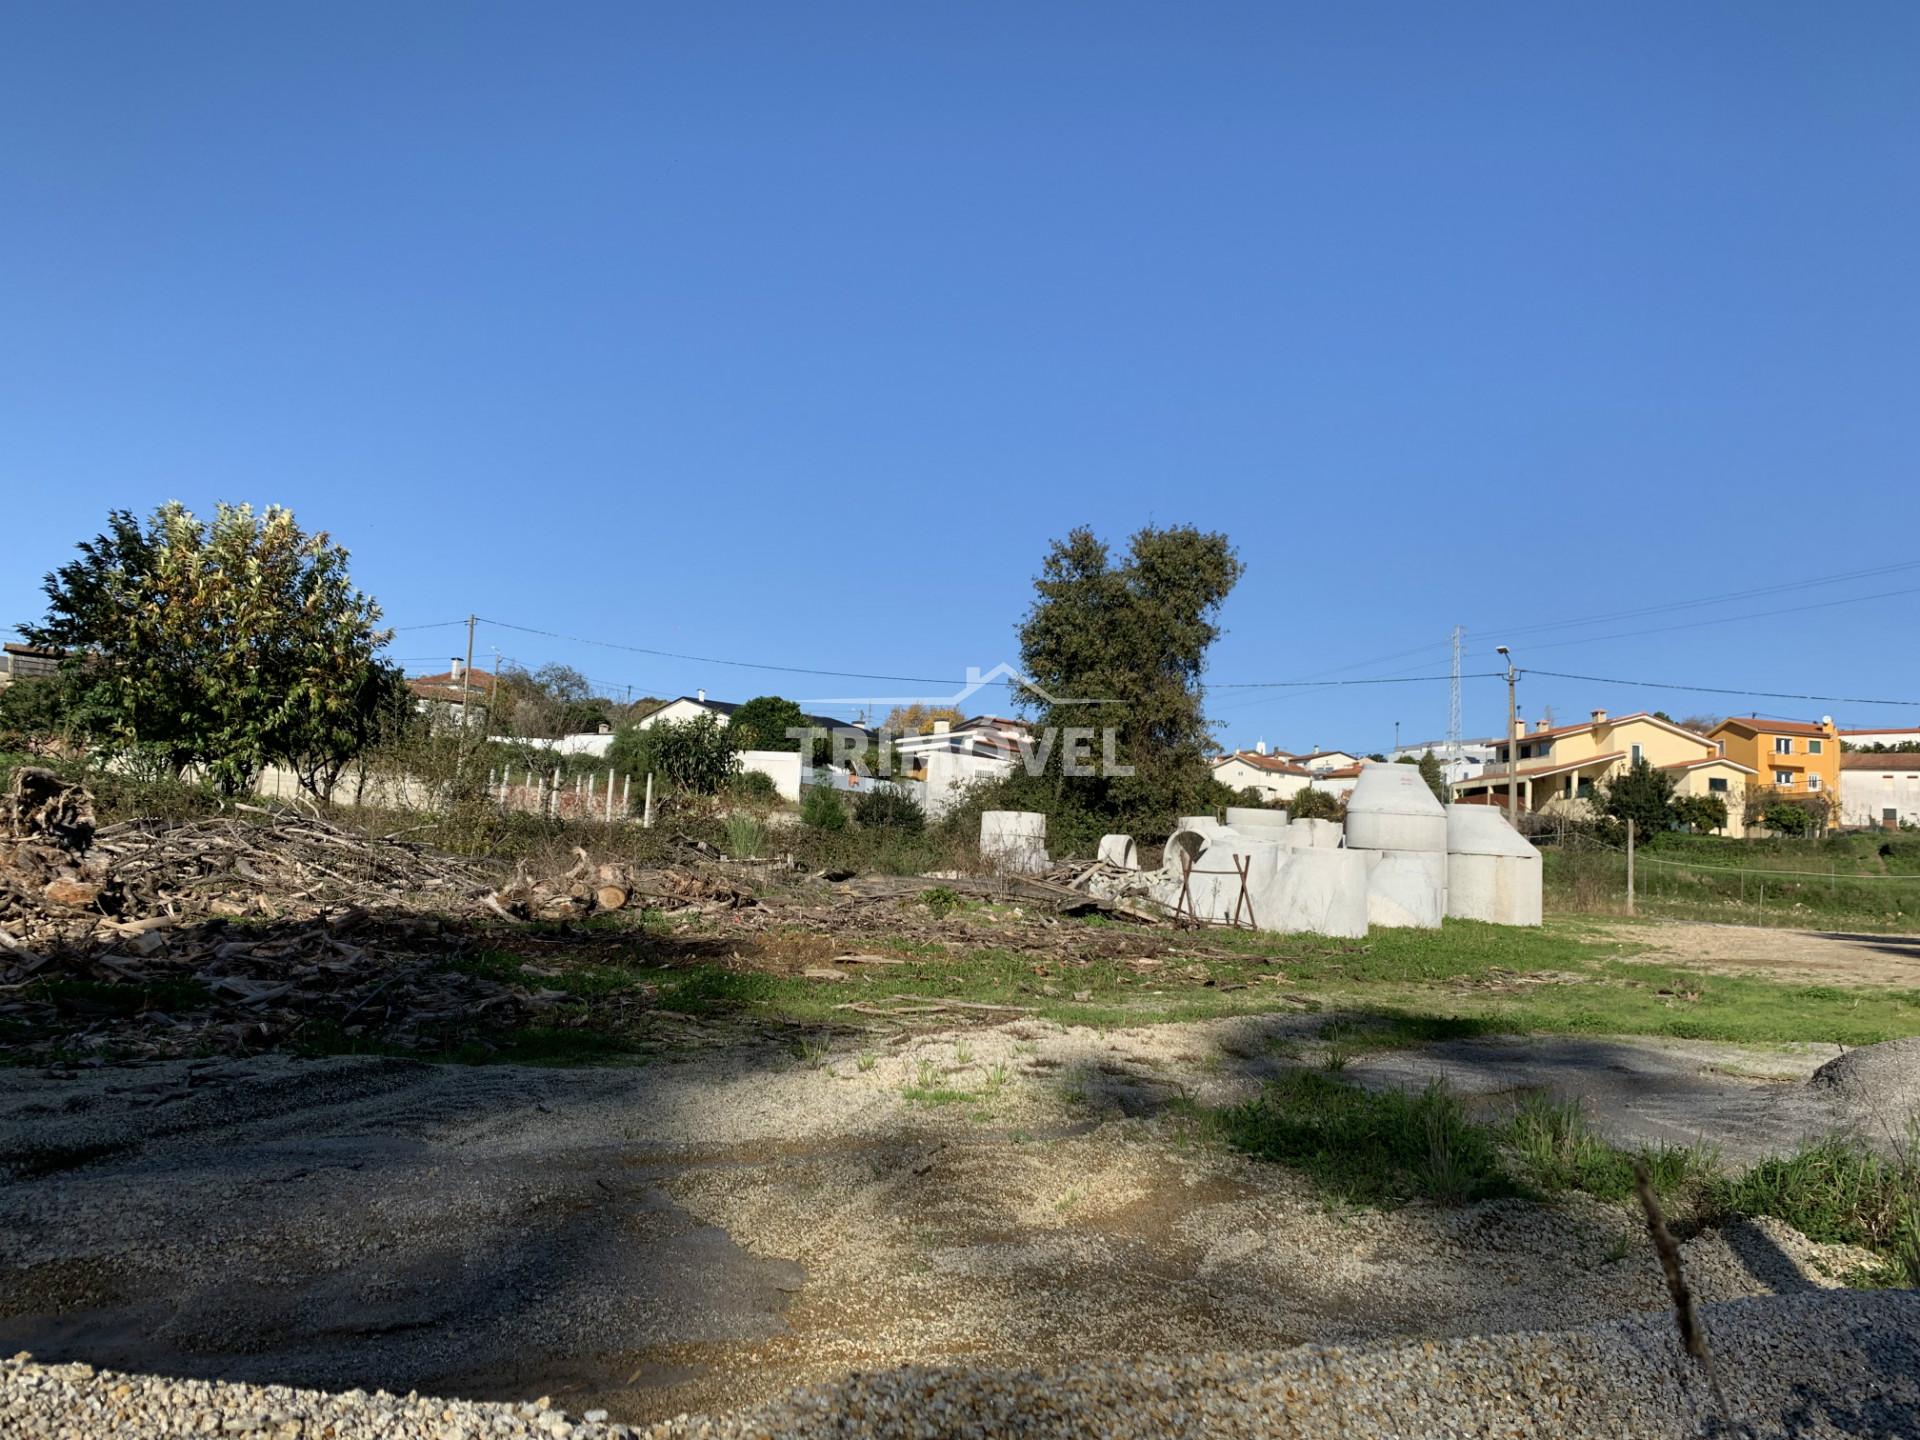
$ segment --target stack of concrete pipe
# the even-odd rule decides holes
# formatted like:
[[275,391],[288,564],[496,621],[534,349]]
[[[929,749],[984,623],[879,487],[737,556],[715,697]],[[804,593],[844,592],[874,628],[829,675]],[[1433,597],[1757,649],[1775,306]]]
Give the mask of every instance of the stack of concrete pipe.
[[1516,831],[1503,814],[1491,807],[1453,804],[1445,807],[1449,874],[1446,915],[1504,925],[1539,926],[1543,920],[1541,853]]
[[[1360,937],[1371,927],[1438,928],[1444,916],[1509,925],[1539,925],[1543,914],[1540,855],[1498,812],[1483,806],[1441,806],[1413,766],[1374,763],[1364,766],[1347,803],[1346,823],[1290,818],[1285,810],[1230,806],[1224,822],[1212,815],[1183,817],[1165,847],[1162,868],[1145,879],[1154,898],[1206,922],[1251,925],[1262,930]],[[1044,814],[989,811],[982,814],[982,855],[1008,873],[1037,873],[1047,868]],[[1132,837],[1115,834],[1101,840],[1098,857],[1121,870],[1139,869]]]
[[1313,843],[1320,838],[1298,827],[1322,822],[1288,822],[1283,811],[1235,807],[1228,811],[1229,825],[1202,816],[1198,827],[1183,823],[1168,840],[1162,871],[1154,878],[1153,894],[1169,907],[1180,905],[1197,918],[1220,923],[1249,923],[1263,930],[1357,937],[1366,934],[1365,863],[1359,855]]
[[1369,924],[1389,928],[1438,928],[1447,912],[1448,868],[1448,815],[1415,766],[1377,762],[1364,765],[1346,805],[1345,837],[1348,850],[1362,853],[1367,870],[1367,909]]
[[1045,845],[1046,815],[1037,812],[985,811],[981,817],[981,854],[995,869],[1008,874],[1039,874],[1051,865]]

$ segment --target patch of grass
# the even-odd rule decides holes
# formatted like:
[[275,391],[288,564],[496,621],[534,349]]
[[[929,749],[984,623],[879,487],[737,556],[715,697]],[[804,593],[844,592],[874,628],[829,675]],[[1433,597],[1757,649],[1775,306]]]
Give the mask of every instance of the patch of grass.
[[1766,1160],[1739,1176],[1721,1180],[1710,1191],[1706,1207],[1723,1216],[1770,1216],[1783,1220],[1813,1240],[1861,1246],[1883,1256],[1884,1272],[1871,1279],[1904,1286],[1920,1286],[1920,1174],[1911,1163],[1890,1162],[1838,1139],[1806,1146],[1792,1156]]
[[826,1064],[831,1052],[831,1040],[825,1036],[803,1036],[796,1041],[793,1048],[796,1056],[810,1069],[818,1070]]
[[1227,1141],[1244,1152],[1304,1171],[1328,1195],[1351,1204],[1394,1205],[1419,1197],[1450,1205],[1516,1192],[1487,1131],[1469,1120],[1457,1099],[1435,1084],[1419,1094],[1362,1091],[1310,1071],[1299,1071],[1272,1082],[1258,1098],[1218,1113],[1217,1120]]
[[775,977],[751,973],[737,973],[709,967],[696,967],[679,972],[663,982],[659,1003],[661,1008],[691,1014],[712,1014],[766,1005],[780,995],[781,987]]
[[765,842],[765,829],[760,820],[749,814],[736,813],[729,816],[725,822],[726,852],[735,859],[749,859],[757,857]]
[[921,892],[917,901],[929,910],[936,919],[940,919],[962,907],[964,902],[956,892],[946,887],[933,887]]
[[1701,1186],[1713,1170],[1712,1157],[1703,1150],[1665,1145],[1632,1153],[1615,1147],[1595,1135],[1584,1121],[1577,1104],[1536,1097],[1521,1105],[1511,1119],[1494,1131],[1513,1158],[1515,1167],[1528,1185],[1548,1195],[1577,1190],[1611,1201],[1625,1201],[1634,1194],[1634,1159],[1644,1161],[1657,1193],[1671,1197]]
[[862,1050],[856,1060],[856,1067],[862,1073],[870,1072],[877,1066],[877,1054],[870,1050]]

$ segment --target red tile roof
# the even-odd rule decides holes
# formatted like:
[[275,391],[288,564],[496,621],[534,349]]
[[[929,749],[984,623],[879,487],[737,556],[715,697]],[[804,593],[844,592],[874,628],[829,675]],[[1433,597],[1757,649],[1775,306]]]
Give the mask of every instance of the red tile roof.
[[1725,756],[1711,756],[1667,764],[1657,767],[1664,770],[1685,770],[1719,764],[1726,764],[1752,775],[1758,773],[1752,767],[1748,767]]
[[1861,753],[1855,752],[1841,755],[1841,766],[1842,770],[1875,771],[1920,771],[1920,752]]
[[1734,716],[1722,721],[1713,729],[1733,728],[1743,730],[1753,735],[1796,734],[1820,737],[1829,733],[1826,727],[1816,723]]
[[1271,773],[1300,776],[1306,776],[1312,773],[1276,755],[1265,755],[1249,751],[1237,751],[1217,758],[1213,763],[1217,767],[1237,759],[1257,769]]

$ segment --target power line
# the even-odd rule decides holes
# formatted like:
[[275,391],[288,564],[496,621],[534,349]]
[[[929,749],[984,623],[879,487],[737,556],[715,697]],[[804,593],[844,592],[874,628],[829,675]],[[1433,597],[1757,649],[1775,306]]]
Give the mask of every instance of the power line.
[[1920,594],[1920,587],[1907,587],[1901,589],[1777,609],[1655,627],[1631,632],[1621,632],[1561,641],[1551,641],[1527,647],[1534,651],[1553,648],[1562,648],[1623,638],[1632,638],[1681,630],[1736,623],[1744,623],[1759,619],[1835,607],[1862,602]]
[[1756,698],[1785,699],[1845,704],[1914,707],[1920,707],[1920,700],[1850,697],[1788,692],[1776,692],[1668,683],[1574,674],[1529,668],[1520,673],[1576,680],[1585,682],[1643,688],[1653,688]]

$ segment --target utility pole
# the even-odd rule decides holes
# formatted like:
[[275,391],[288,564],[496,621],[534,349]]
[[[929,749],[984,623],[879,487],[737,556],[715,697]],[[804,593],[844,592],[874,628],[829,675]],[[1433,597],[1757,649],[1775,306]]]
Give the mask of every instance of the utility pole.
[[1507,740],[1508,756],[1508,818],[1517,830],[1517,773],[1519,746],[1517,734],[1516,672],[1508,646],[1496,646],[1497,651],[1506,661],[1506,678],[1509,695],[1509,719]]
[[1451,682],[1449,720],[1447,736],[1448,758],[1457,760],[1461,753],[1461,697],[1460,693],[1462,641],[1465,629],[1457,624],[1453,629],[1451,637]]
[[1394,723],[1394,758],[1398,758],[1400,747],[1400,736],[1401,722],[1397,719]]
[[467,622],[467,640],[466,653],[462,676],[462,729],[467,728],[470,722],[470,680],[474,648],[476,616],[470,613]]

